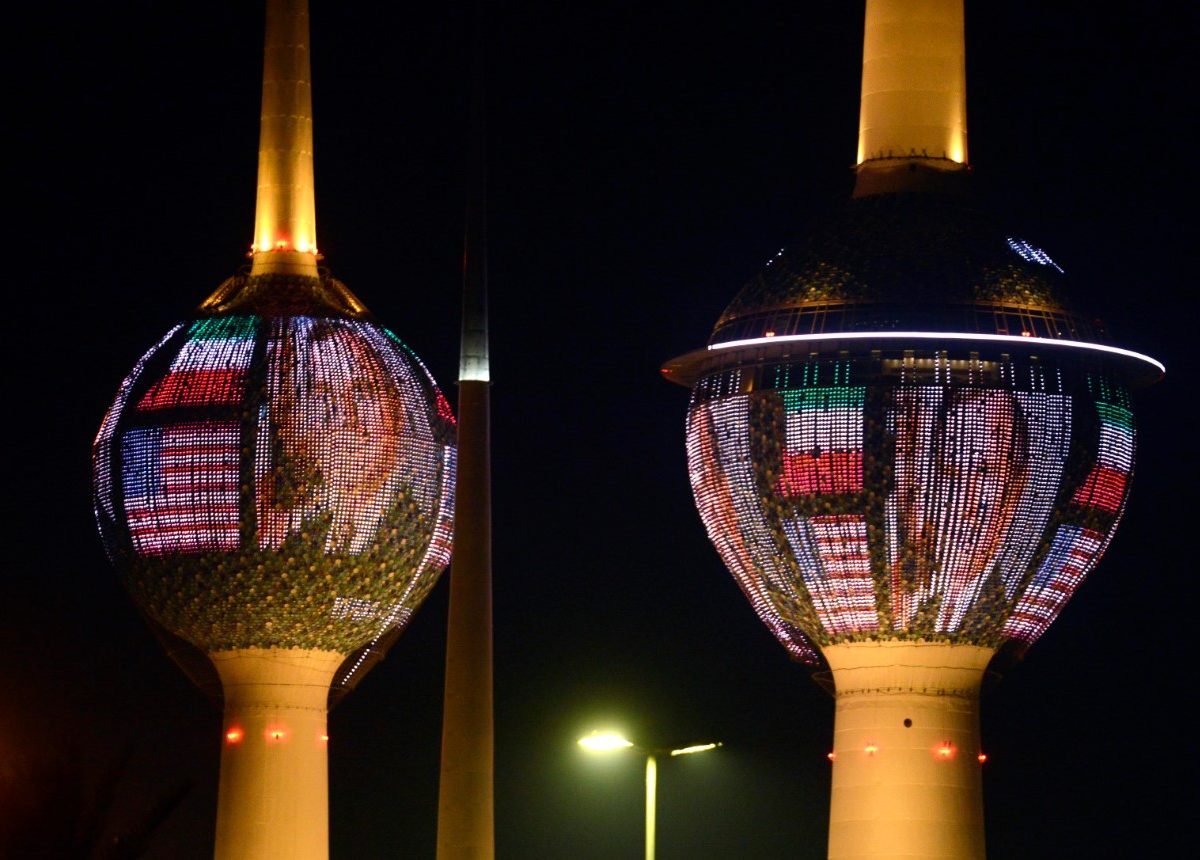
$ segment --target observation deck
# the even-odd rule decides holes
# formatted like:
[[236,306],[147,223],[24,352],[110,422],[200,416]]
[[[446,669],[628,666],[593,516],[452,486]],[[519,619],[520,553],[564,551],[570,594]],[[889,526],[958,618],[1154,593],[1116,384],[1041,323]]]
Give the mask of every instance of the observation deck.
[[809,238],[781,251],[739,292],[719,320],[706,347],[672,359],[661,368],[666,379],[689,387],[702,377],[738,367],[756,367],[830,355],[928,359],[1034,360],[1056,364],[1065,359],[1111,373],[1129,387],[1142,387],[1160,379],[1165,368],[1152,358],[1111,344],[1102,322],[1077,311],[1067,295],[1063,270],[1046,252],[1013,233],[1004,231],[962,195],[902,193],[855,198]]

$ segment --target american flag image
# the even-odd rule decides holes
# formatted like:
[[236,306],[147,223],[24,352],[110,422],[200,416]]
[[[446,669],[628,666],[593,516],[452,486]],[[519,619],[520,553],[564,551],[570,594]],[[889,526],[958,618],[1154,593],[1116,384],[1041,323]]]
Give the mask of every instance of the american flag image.
[[836,635],[858,630],[870,631],[879,630],[879,620],[868,548],[866,520],[862,515],[830,515],[784,521],[784,530],[799,565],[815,609],[826,632]]
[[[121,438],[122,485],[127,522],[134,550],[143,555],[154,555],[237,549],[240,531],[239,476],[241,437],[239,422],[228,417],[231,407],[242,403],[253,350],[257,318],[241,316],[198,320],[190,324],[186,341],[172,360],[167,374],[149,388],[136,404],[136,414],[156,424],[130,427]],[[204,421],[193,418],[196,409],[218,409],[219,416]],[[187,409],[188,420],[172,421],[172,410]]]
[[1064,524],[1058,528],[1049,551],[1007,622],[1004,631],[1006,635],[1028,642],[1036,640],[1056,617],[1098,559],[1104,547],[1105,535],[1100,532],[1074,525]]
[[237,549],[239,541],[239,472],[240,428],[236,421],[204,421],[131,429],[122,437],[122,481],[126,516],[134,550],[143,555],[155,555]]

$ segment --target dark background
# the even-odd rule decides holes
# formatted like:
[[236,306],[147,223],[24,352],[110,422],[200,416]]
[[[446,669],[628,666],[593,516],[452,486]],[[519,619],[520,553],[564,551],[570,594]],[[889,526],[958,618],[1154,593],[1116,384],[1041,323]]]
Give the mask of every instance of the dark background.
[[[682,437],[687,393],[658,379],[659,362],[702,344],[724,305],[770,255],[849,194],[856,139],[862,4],[743,1],[712,12],[693,2],[525,2],[492,9],[488,37],[495,558],[497,853],[501,858],[634,858],[642,848],[642,762],[635,755],[585,758],[573,741],[592,727],[614,724],[652,745],[720,739],[725,749],[660,767],[660,858],[824,857],[833,703],[760,625],[705,537],[688,488]],[[15,223],[5,320],[9,561],[0,573],[0,762],[77,758],[87,779],[128,753],[113,821],[183,780],[194,787],[154,840],[151,858],[211,857],[220,715],[166,658],[121,590],[96,537],[90,503],[90,443],[121,378],[159,336],[245,261],[253,219],[262,24],[253,2],[201,3],[47,4],[9,30],[8,220]],[[1192,420],[1193,239],[1194,79],[1183,55],[1197,36],[1185,4],[968,3],[970,153],[979,189],[1020,235],[1047,249],[1123,344],[1165,361],[1168,381],[1138,395],[1139,467],[1126,519],[1104,561],[1045,637],[983,699],[987,843],[993,858],[1162,856],[1191,826],[1196,740],[1191,706],[1196,567],[1186,518],[1195,504]],[[469,20],[464,5],[313,2],[318,242],[332,271],[422,356],[453,402],[457,352]],[[433,857],[447,587],[440,585],[387,658],[331,715],[331,844],[334,858]]]

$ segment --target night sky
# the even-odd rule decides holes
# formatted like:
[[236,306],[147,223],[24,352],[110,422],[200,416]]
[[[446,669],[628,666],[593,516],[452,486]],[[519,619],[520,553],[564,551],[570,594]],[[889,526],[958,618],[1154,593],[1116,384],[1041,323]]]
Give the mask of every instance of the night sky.
[[[822,858],[825,850],[833,703],[759,622],[708,542],[691,500],[682,438],[687,392],[658,378],[661,361],[701,345],[727,301],[778,250],[849,195],[856,144],[862,4],[743,1],[712,12],[695,3],[522,3],[492,10],[488,33],[498,857],[522,860],[638,857],[642,838],[642,761],[635,755],[587,758],[573,742],[593,727],[617,726],[647,745],[723,740],[721,752],[664,763],[659,772],[660,858]],[[253,219],[263,20],[254,2],[201,4],[122,3],[46,9],[8,31],[11,77],[8,219],[17,223],[6,330],[9,426],[7,540],[16,553],[0,574],[0,760],[80,758],[88,775],[125,758],[114,821],[181,782],[193,785],[147,855],[182,860],[211,856],[221,715],[167,658],[120,587],[95,531],[91,509],[90,445],[106,407],[137,358],[245,261]],[[992,858],[1163,856],[1194,815],[1196,746],[1193,710],[1182,702],[1192,676],[1196,565],[1187,538],[1195,458],[1186,391],[1194,390],[1192,220],[1194,152],[1181,124],[1192,94],[1183,55],[1198,35],[1185,5],[1152,0],[1107,11],[1095,2],[967,4],[969,147],[979,193],[1022,236],[1049,251],[1119,343],[1165,362],[1167,381],[1137,395],[1140,452],[1129,510],[1110,550],[1057,623],[983,698],[987,840]],[[468,65],[466,5],[312,2],[318,240],[327,266],[422,357],[453,402],[456,375]],[[331,818],[333,858],[433,857],[447,589],[441,583],[386,658],[331,715]]]

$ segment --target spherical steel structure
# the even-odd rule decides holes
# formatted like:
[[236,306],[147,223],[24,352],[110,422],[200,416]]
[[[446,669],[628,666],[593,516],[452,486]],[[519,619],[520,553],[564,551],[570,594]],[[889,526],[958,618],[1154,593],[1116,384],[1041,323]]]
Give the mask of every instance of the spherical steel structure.
[[1100,557],[1122,515],[1133,467],[1134,425],[1127,387],[1157,377],[1155,362],[1108,346],[1099,323],[1075,312],[1062,297],[1063,272],[1047,253],[999,228],[958,195],[890,194],[855,199],[812,237],[781,253],[737,295],[719,321],[706,348],[667,364],[665,375],[693,384],[687,427],[689,471],[695,498],[709,536],[760,616],[795,657],[815,663],[814,645],[881,639],[936,641],[996,647],[1009,640],[1028,645],[1041,635]]
[[[347,304],[321,300],[337,282],[268,275],[233,279],[205,306],[226,308],[177,325],[135,365],[104,420],[94,448],[96,512],[106,549],[136,601],[156,623],[207,653],[248,648],[298,648],[351,653],[406,622],[448,563],[453,515],[454,419],[449,406],[421,361],[396,336]],[[285,279],[287,303],[254,301],[255,293],[277,291]]]

